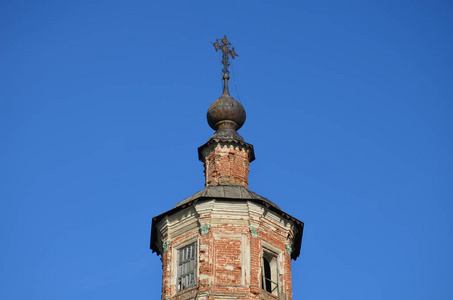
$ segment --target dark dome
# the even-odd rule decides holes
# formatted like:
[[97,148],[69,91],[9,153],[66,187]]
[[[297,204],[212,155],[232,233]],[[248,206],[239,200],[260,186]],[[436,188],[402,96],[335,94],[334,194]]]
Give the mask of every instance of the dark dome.
[[209,125],[212,129],[217,130],[217,124],[222,121],[233,121],[237,126],[236,130],[242,127],[245,121],[246,117],[246,113],[242,104],[230,96],[224,94],[218,99],[212,103],[208,109],[207,116],[207,120]]

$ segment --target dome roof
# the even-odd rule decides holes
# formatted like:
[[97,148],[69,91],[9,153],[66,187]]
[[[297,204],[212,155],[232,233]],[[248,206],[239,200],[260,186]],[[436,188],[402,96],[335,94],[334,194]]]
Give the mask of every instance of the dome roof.
[[246,119],[246,113],[244,108],[241,103],[240,103],[229,95],[228,82],[229,77],[226,73],[223,77],[224,81],[224,88],[223,95],[211,104],[207,112],[207,120],[210,127],[217,131],[222,123],[233,123],[234,129],[237,130],[242,127]]
[[207,116],[207,120],[209,125],[212,129],[217,130],[218,128],[218,123],[224,121],[233,121],[236,125],[236,130],[242,127],[245,121],[246,117],[246,113],[244,108],[241,103],[240,103],[229,95],[223,95],[212,103],[208,109]]

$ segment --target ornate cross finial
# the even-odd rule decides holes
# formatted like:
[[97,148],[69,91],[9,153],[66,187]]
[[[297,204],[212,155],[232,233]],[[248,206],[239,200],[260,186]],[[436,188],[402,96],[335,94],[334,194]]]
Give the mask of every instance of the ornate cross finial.
[[222,71],[224,75],[228,75],[229,73],[228,67],[230,66],[229,57],[230,54],[232,59],[239,55],[235,52],[234,47],[228,48],[231,44],[228,40],[225,34],[224,37],[220,39],[220,43],[219,44],[219,39],[216,39],[216,41],[212,43],[216,49],[216,53],[219,49],[222,53],[222,61],[223,67]]

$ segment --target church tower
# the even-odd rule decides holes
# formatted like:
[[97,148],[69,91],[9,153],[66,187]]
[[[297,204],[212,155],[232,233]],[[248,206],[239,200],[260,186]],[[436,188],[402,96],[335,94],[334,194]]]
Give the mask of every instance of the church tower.
[[168,211],[153,218],[151,233],[151,250],[161,256],[163,272],[162,283],[162,299],[186,300],[191,299],[203,300],[240,299],[292,299],[291,260],[299,257],[303,230],[303,223],[280,209],[275,203],[249,190],[248,185],[249,164],[255,159],[253,146],[247,143],[237,132],[245,122],[246,114],[242,105],[230,96],[228,86],[229,74],[228,70],[229,60],[237,55],[226,37],[212,43],[222,54],[224,88],[222,96],[212,103],[207,112],[208,125],[215,130],[215,134],[203,145],[198,148],[199,160],[204,163],[205,181],[205,189],[181,201]]

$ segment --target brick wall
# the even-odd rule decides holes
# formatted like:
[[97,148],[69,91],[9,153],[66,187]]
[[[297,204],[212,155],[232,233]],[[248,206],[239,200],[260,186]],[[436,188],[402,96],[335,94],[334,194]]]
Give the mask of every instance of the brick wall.
[[[265,208],[256,204],[248,204],[244,201],[224,201],[208,200],[197,204],[163,221],[167,230],[166,240],[170,242],[170,247],[162,255],[163,271],[163,288],[162,299],[189,300],[197,296],[196,300],[245,299],[292,299],[291,274],[291,259],[286,249],[292,226],[288,221],[282,219]],[[195,240],[197,241],[197,269],[197,285],[180,292],[176,291],[176,281],[177,249]],[[280,288],[280,293],[279,297],[269,294],[261,288],[261,270],[263,248],[277,254],[280,272],[279,284]],[[258,237],[253,237],[250,230],[252,220],[257,229]],[[202,235],[200,229],[201,224],[209,224],[209,230]]]
[[247,187],[248,185],[249,159],[249,149],[245,147],[236,145],[218,143],[206,151],[204,159],[205,175],[205,186],[230,185],[237,185]]

